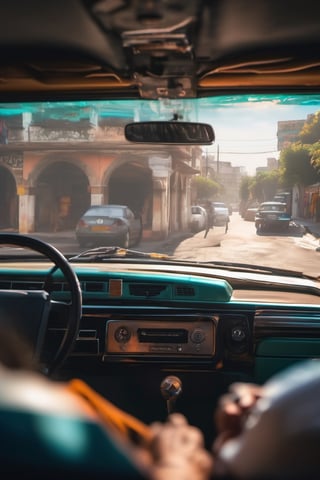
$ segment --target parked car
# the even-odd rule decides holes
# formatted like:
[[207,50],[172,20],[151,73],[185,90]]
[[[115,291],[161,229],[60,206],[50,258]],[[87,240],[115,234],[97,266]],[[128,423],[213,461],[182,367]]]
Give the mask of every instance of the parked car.
[[258,233],[265,231],[277,230],[286,231],[288,230],[291,218],[291,217],[287,211],[287,207],[286,203],[270,201],[261,203],[256,213],[255,218],[255,226]]
[[255,220],[256,214],[258,210],[258,207],[250,207],[245,210],[243,217],[245,221],[250,221],[254,222]]
[[207,224],[207,213],[204,207],[203,207],[199,205],[193,205],[195,206],[191,206],[191,211],[190,228],[192,232],[197,232],[201,231],[205,229]]
[[138,244],[141,239],[142,233],[142,225],[140,216],[135,216],[131,209],[124,205],[109,204],[111,205],[99,205],[91,206],[81,217],[77,223],[75,232],[77,240],[80,246],[95,245],[117,244],[126,248],[130,246]]
[[292,212],[292,194],[289,192],[279,192],[281,193],[277,193],[273,198],[273,201],[281,202],[282,203],[286,203],[287,211],[291,216]]
[[225,203],[221,202],[212,202],[212,204],[214,211],[214,225],[217,226],[225,226],[229,221],[229,209],[227,205]]
[[246,221],[250,221],[254,222],[255,221],[255,217],[258,210],[259,206],[258,204],[254,205],[251,205],[244,209],[243,214],[243,219]]

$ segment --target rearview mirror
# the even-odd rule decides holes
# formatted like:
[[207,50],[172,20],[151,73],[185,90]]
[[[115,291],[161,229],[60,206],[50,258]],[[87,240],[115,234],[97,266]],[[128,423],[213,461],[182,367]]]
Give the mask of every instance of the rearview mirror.
[[125,137],[128,141],[138,143],[150,143],[173,144],[192,144],[203,145],[212,144],[215,138],[214,131],[210,124],[191,122],[165,121],[152,121],[150,122],[140,122],[130,123],[125,126]]

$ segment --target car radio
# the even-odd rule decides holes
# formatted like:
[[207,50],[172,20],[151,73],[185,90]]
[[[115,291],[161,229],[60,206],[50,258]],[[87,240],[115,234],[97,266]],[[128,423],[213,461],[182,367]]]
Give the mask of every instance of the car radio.
[[169,321],[127,320],[111,320],[107,322],[106,329],[106,354],[129,354],[138,355],[142,354],[163,355],[184,355],[213,356],[215,352],[215,321],[211,318],[202,320],[186,321],[173,322]]

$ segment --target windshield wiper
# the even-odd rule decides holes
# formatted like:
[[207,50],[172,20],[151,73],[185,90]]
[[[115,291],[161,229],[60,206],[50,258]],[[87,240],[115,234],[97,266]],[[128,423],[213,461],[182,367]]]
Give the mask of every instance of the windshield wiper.
[[202,261],[179,259],[176,258],[163,253],[153,252],[148,253],[124,248],[117,246],[107,246],[103,247],[99,247],[87,250],[75,256],[70,257],[68,261],[87,262],[105,261],[119,258],[128,259],[145,259],[160,260],[161,263],[166,262],[171,264],[188,265],[195,265],[205,267],[215,267],[231,271],[244,272],[249,272],[265,274],[308,279],[315,280],[319,280],[320,277],[310,276],[300,271],[289,270],[281,268],[270,267],[262,265],[249,264],[232,262],[218,261]]
[[306,278],[314,280],[319,280],[319,277],[309,276],[300,271],[291,270],[280,268],[274,267],[270,267],[262,265],[249,264],[232,262],[212,261],[207,262],[201,262],[202,264],[215,266],[223,268],[227,268],[231,270],[242,271],[246,271],[257,272],[265,274],[270,274],[274,275],[291,277]]
[[155,252],[147,253],[140,251],[133,250],[124,248],[117,246],[109,246],[107,247],[99,247],[87,250],[79,254],[68,259],[70,261],[75,261],[94,262],[98,260],[103,261],[104,259],[121,258],[143,258],[154,259],[167,260],[171,258],[169,255]]

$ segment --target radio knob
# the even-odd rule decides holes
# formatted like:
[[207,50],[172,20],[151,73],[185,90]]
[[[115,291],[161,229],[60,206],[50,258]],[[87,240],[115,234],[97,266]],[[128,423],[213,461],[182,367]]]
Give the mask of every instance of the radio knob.
[[246,333],[244,329],[240,327],[235,327],[232,329],[231,336],[232,340],[236,342],[241,342],[245,340],[246,338]]
[[131,336],[131,332],[126,328],[128,327],[120,326],[122,327],[118,327],[115,332],[114,335],[115,338],[118,343],[126,343],[130,340]]
[[197,329],[193,330],[190,336],[191,342],[194,343],[198,344],[202,343],[205,339],[205,332],[201,329]]

